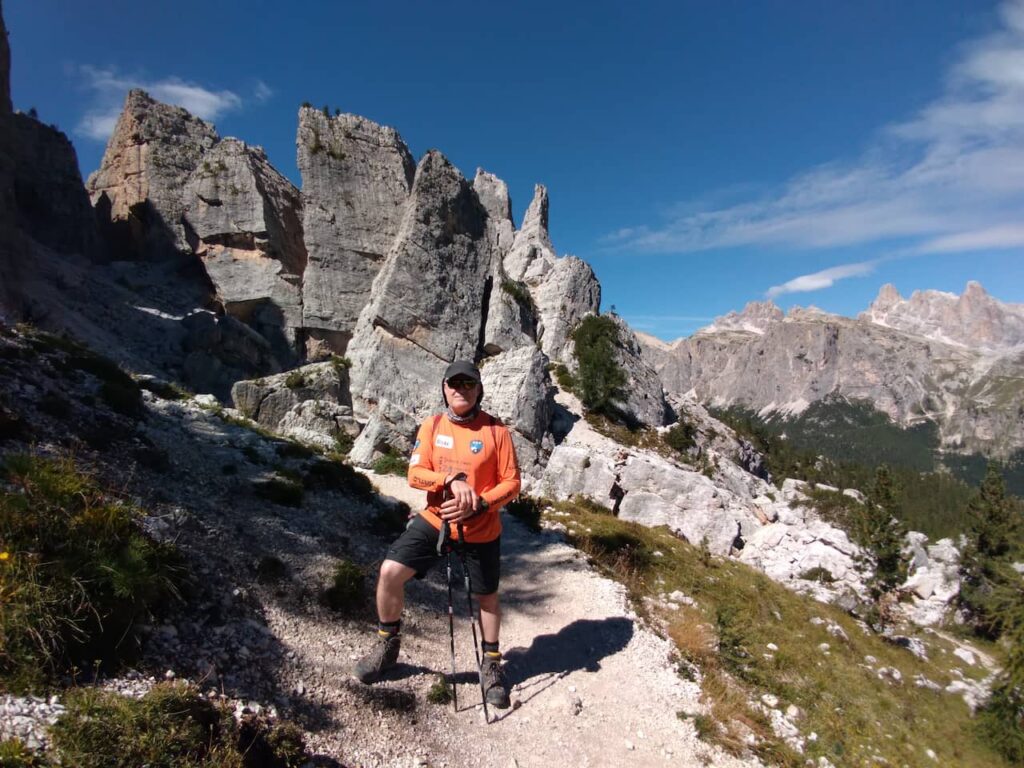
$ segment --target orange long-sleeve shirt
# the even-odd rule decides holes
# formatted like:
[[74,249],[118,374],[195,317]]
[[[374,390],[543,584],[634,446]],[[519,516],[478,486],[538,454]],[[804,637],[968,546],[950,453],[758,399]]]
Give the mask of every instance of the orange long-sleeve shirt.
[[[463,523],[465,540],[472,543],[493,541],[501,532],[500,508],[518,495],[521,483],[514,447],[507,428],[499,420],[481,411],[473,420],[465,424],[452,423],[446,415],[430,417],[420,426],[409,463],[408,482],[414,488],[427,491],[427,507],[421,514],[435,529],[440,530],[442,521],[438,514],[444,495],[444,481],[448,476],[462,472],[467,475],[467,482],[489,505],[487,510],[468,519]],[[457,538],[456,526],[451,524],[452,538]]]

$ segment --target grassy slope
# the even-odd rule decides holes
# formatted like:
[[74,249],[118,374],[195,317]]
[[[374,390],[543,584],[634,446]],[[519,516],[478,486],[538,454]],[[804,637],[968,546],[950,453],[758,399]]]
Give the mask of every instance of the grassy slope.
[[[569,504],[559,504],[557,511],[548,508],[544,516],[567,525],[570,539],[612,576],[624,582],[655,624],[661,624],[680,649],[680,674],[701,676],[705,700],[714,719],[695,713],[680,713],[681,717],[695,716],[700,733],[738,752],[750,749],[772,764],[802,765],[807,757],[826,757],[837,766],[870,764],[988,766],[1006,765],[977,734],[968,708],[960,697],[916,685],[915,679],[926,679],[942,687],[959,678],[955,670],[969,678],[984,675],[978,667],[969,667],[951,654],[952,644],[932,632],[920,636],[928,650],[927,662],[871,633],[841,611],[788,591],[746,565],[709,556],[661,529],[649,529]],[[766,692],[778,696],[781,711],[794,704],[801,712],[796,724],[806,741],[802,757],[773,735],[763,712],[751,704]],[[695,605],[673,610],[661,600],[645,601],[679,590],[694,599]],[[936,753],[937,763],[926,756],[929,749]],[[898,670],[897,680],[885,669]]]

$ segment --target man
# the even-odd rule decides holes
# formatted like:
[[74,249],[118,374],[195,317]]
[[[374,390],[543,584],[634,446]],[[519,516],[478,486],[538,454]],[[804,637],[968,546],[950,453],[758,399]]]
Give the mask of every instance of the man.
[[455,361],[445,370],[441,392],[448,411],[427,419],[420,427],[410,460],[409,482],[412,487],[427,491],[427,506],[392,545],[381,567],[376,596],[379,621],[376,646],[356,664],[355,676],[366,685],[380,680],[382,673],[396,664],[401,642],[400,633],[405,584],[412,576],[422,576],[441,559],[437,547],[441,525],[449,524],[452,540],[458,542],[457,525],[464,528],[466,563],[479,608],[484,663],[480,672],[487,703],[498,708],[507,708],[511,702],[502,670],[499,646],[500,612],[498,593],[500,569],[500,508],[519,494],[520,477],[512,440],[506,427],[479,407],[484,394],[479,371],[470,361]]

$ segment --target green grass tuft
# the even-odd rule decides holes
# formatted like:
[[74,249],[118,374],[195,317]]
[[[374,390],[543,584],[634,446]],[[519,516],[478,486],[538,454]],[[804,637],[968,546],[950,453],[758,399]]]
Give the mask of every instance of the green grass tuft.
[[406,458],[395,451],[390,447],[387,453],[383,454],[375,460],[372,466],[373,471],[379,474],[390,474],[400,476],[405,476],[408,472],[408,462]]
[[426,697],[428,702],[437,705],[446,705],[452,702],[452,689],[446,678],[443,674],[439,674],[434,682],[429,689]]
[[53,752],[63,765],[79,768],[201,768],[243,768],[254,765],[269,765],[298,768],[306,758],[301,730],[289,723],[269,724],[264,720],[250,716],[237,725],[227,707],[217,705],[203,698],[194,687],[180,683],[162,683],[155,686],[139,700],[91,688],[71,689],[65,700],[67,710],[52,728]]
[[137,627],[177,594],[184,576],[179,557],[171,547],[152,542],[142,534],[137,524],[143,513],[135,507],[111,499],[69,459],[49,459],[26,455],[7,456],[0,472],[7,489],[0,491],[0,586],[3,608],[0,612],[0,682],[10,690],[44,689],[73,664],[88,664],[96,660],[113,665],[137,651]]

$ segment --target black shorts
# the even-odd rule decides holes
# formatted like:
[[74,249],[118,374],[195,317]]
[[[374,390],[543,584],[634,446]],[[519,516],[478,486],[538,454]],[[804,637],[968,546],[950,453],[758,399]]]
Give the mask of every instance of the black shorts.
[[[406,530],[389,548],[385,558],[414,569],[418,578],[422,578],[434,566],[444,558],[437,553],[438,531],[421,516],[416,516]],[[500,576],[500,536],[489,543],[465,543],[465,561],[469,572],[473,594],[488,595],[498,591]],[[461,561],[456,552],[452,558],[456,562]]]

